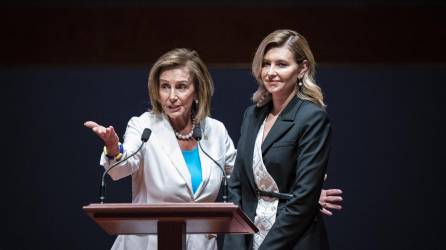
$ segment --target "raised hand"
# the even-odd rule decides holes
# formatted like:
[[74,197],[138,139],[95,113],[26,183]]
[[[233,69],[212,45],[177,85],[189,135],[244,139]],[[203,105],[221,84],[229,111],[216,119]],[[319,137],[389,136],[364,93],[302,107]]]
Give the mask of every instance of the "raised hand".
[[92,121],[88,121],[84,123],[84,126],[91,129],[97,136],[103,140],[106,147],[107,147],[107,151],[109,156],[114,156],[118,154],[119,152],[119,148],[118,144],[119,142],[119,138],[114,129],[113,126],[105,127],[96,123],[96,122]]

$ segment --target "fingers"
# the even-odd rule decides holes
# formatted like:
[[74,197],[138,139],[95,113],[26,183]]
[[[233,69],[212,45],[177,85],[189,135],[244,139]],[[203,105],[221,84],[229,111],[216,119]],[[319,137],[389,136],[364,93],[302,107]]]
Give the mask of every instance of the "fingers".
[[105,137],[107,132],[105,127],[97,124],[95,122],[95,125],[91,124],[92,128],[91,126],[92,131],[102,138],[103,137]]
[[85,126],[89,128],[99,137],[103,140],[106,145],[114,145],[118,143],[119,139],[113,127],[114,126],[105,127],[96,123],[97,122],[92,121],[88,121],[84,123],[84,127]]
[[325,189],[327,190],[323,190],[325,191],[325,195],[328,196],[339,196],[343,193],[341,189]]
[[104,136],[106,132],[106,128],[93,121],[86,121],[84,124],[85,127],[89,128],[100,137],[103,139]]
[[338,203],[342,202],[343,200],[344,199],[340,196],[327,196],[322,199],[324,201],[322,202]]
[[338,204],[326,202],[319,202],[319,203],[321,206],[321,213],[331,216],[333,213],[329,210],[338,210],[338,211],[342,210],[342,206]]
[[324,209],[342,210],[342,206],[338,204],[326,202],[322,204],[321,204]]
[[332,216],[334,214],[332,212],[324,208],[323,207],[320,211],[321,213],[328,216]]
[[107,136],[107,134],[110,134],[110,131],[107,132],[107,130],[104,126],[100,125],[97,123],[93,121],[88,121],[84,123],[84,126],[88,128],[93,129],[91,130],[99,136],[99,137],[103,138]]
[[330,189],[326,190],[322,190],[321,195],[319,200],[319,204],[322,206],[321,213],[330,216],[333,214],[330,210],[342,210],[342,206],[340,204],[343,200],[342,196],[341,196],[343,192],[339,189]]
[[84,124],[85,127],[91,128],[91,129],[95,127],[100,126],[100,125],[93,121],[86,121]]
[[106,127],[108,128],[101,126],[96,126],[98,127],[94,127],[92,130],[102,138],[105,140],[117,137],[117,136],[113,127],[112,126]]
[[114,129],[113,126],[110,126],[106,128],[106,132],[105,132],[107,137],[114,137],[115,135],[116,134]]
[[97,127],[92,128],[93,132],[97,134],[98,136],[104,140],[107,138],[107,131],[105,127],[101,126],[97,126]]

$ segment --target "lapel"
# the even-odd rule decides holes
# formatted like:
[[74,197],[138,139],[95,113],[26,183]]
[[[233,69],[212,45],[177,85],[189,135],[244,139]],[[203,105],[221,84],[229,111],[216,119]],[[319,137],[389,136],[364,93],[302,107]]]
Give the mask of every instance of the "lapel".
[[153,125],[153,131],[156,131],[156,135],[159,137],[157,142],[161,147],[166,154],[167,157],[178,173],[185,181],[187,185],[190,194],[193,194],[192,188],[191,177],[185,161],[179,146],[172,127],[166,116],[163,114],[158,116],[156,121]]
[[271,105],[265,105],[265,106],[258,108],[257,107],[254,109],[252,119],[250,119],[244,131],[246,132],[246,140],[244,145],[245,149],[244,153],[248,156],[245,158],[247,162],[244,164],[246,167],[246,174],[248,177],[249,183],[255,193],[256,187],[255,181],[254,179],[252,165],[253,167],[253,156],[255,141],[261,125],[263,122],[266,116],[269,112],[271,108]]
[[303,101],[295,96],[287,105],[275,122],[273,126],[270,130],[263,143],[262,144],[262,154],[265,155],[268,150],[273,144],[275,142],[284,136],[289,129],[294,125],[296,114],[302,102]]

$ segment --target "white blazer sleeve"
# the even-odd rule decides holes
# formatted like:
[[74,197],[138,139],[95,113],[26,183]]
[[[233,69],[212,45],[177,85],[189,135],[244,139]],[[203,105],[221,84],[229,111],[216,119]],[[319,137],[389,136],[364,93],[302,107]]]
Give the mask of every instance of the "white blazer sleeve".
[[[141,123],[137,117],[132,117],[128,123],[124,137],[123,147],[124,151],[121,159],[123,159],[137,150],[142,143],[141,139],[141,135],[144,129],[141,125]],[[141,164],[144,146],[138,153],[127,160],[121,163],[117,166],[110,170],[109,174],[113,180],[118,180],[125,177],[130,175],[136,171],[137,171]],[[116,161],[105,156],[104,152],[101,157],[100,163],[106,170],[110,168]]]

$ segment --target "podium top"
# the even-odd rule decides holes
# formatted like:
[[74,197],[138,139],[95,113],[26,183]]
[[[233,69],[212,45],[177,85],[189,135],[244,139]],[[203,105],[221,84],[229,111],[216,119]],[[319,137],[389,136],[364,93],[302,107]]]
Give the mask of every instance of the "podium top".
[[157,234],[157,222],[184,222],[186,225],[186,232],[191,234],[200,233],[225,233],[248,234],[257,232],[258,230],[249,218],[243,212],[238,206],[232,203],[156,203],[146,204],[124,203],[116,203],[98,204],[94,203],[82,208],[94,221],[110,235],[123,234]]

